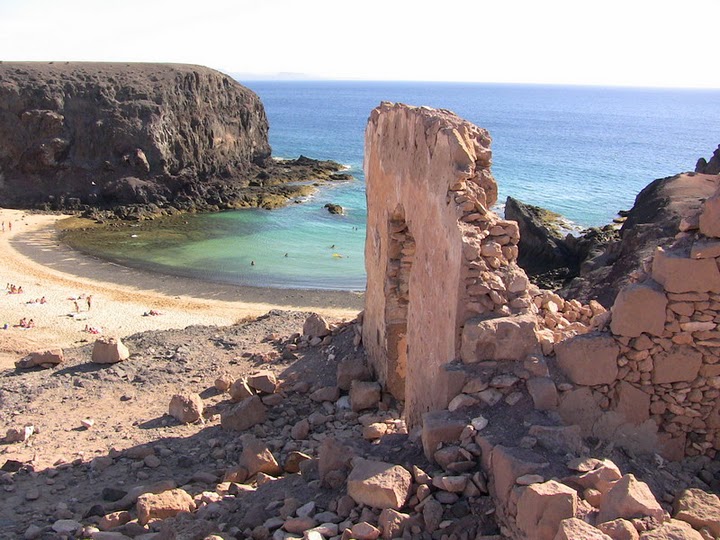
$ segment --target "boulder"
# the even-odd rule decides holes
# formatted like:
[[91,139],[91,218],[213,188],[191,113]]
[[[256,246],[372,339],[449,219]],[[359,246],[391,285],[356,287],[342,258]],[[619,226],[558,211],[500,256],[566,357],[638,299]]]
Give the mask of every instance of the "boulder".
[[467,321],[462,331],[460,357],[464,363],[469,364],[487,360],[492,361],[500,360],[521,361],[538,350],[537,324],[535,315],[530,313],[524,315],[505,317],[483,318],[474,318]]
[[647,484],[636,479],[634,475],[628,473],[615,483],[605,496],[597,519],[599,523],[619,518],[630,519],[628,518],[649,516],[661,522],[665,521],[665,512],[654,497]]
[[617,359],[619,352],[619,348],[614,339],[607,335],[596,333],[588,333],[567,339],[555,345],[555,350],[559,368],[576,384],[590,386],[614,383],[618,373]]
[[674,518],[688,523],[697,530],[706,527],[716,537],[720,536],[720,499],[717,495],[709,493],[697,488],[690,488],[682,492],[676,499],[674,505]]
[[706,537],[696,531],[687,523],[683,521],[671,520],[650,531],[644,532],[640,535],[640,540],[704,540]]
[[614,520],[598,524],[597,528],[608,536],[613,540],[639,540],[639,534],[631,521],[620,519]]
[[184,395],[176,394],[172,396],[169,406],[169,414],[182,423],[192,423],[201,420],[204,408],[204,404],[202,399],[198,393]]
[[223,428],[236,431],[243,431],[257,424],[264,422],[267,418],[267,409],[261,400],[259,396],[254,396],[221,411],[221,424]]
[[526,384],[533,401],[535,409],[543,411],[556,409],[558,405],[558,393],[554,381],[548,377],[535,377],[528,380]]
[[381,396],[381,387],[379,383],[370,381],[359,381],[357,380],[352,382],[349,394],[350,398],[350,404],[353,411],[359,411],[375,407],[380,402]]
[[657,248],[652,262],[652,277],[656,282],[660,283],[667,292],[674,293],[699,292],[720,292],[720,271],[714,259],[692,259],[681,253],[673,251],[666,251],[661,248]]
[[345,357],[338,363],[337,372],[337,385],[341,390],[346,391],[350,390],[351,385],[354,380],[362,381],[366,381],[370,379],[370,372],[364,360],[353,357]]
[[61,364],[64,360],[64,354],[62,349],[50,349],[48,350],[33,352],[23,358],[15,363],[16,368],[23,369],[35,367],[39,366],[44,367]]
[[277,379],[274,373],[268,370],[261,370],[251,374],[247,379],[247,383],[249,387],[254,389],[259,392],[270,394],[275,393],[278,383]]
[[542,483],[532,484],[523,491],[517,503],[517,516],[516,521],[518,528],[524,532],[529,539],[531,537],[536,540],[553,540],[562,520],[574,517],[577,510],[578,499],[576,491],[569,487],[553,480]]
[[350,463],[354,455],[352,450],[331,437],[324,439],[318,451],[318,471],[321,484],[327,485],[335,482],[331,475],[332,474],[344,476],[350,468]]
[[367,460],[360,458],[355,458],[352,469],[347,481],[347,492],[356,502],[380,509],[391,508],[398,510],[404,505],[409,495],[412,482],[412,476],[410,472],[401,466],[383,462]]
[[241,378],[236,380],[230,385],[229,390],[231,400],[235,402],[239,402],[243,400],[251,397],[255,394],[248,384],[246,378]]
[[578,518],[572,517],[561,522],[553,540],[613,540],[612,538],[601,531]]
[[330,334],[330,330],[328,322],[323,317],[316,313],[312,313],[305,321],[303,327],[303,335],[312,338],[318,337],[321,338]]
[[102,337],[97,339],[94,345],[91,358],[93,363],[106,364],[110,364],[119,362],[125,360],[130,356],[128,348],[121,342],[120,338],[110,337]]
[[720,174],[720,144],[717,149],[715,149],[709,161],[702,157],[697,160],[695,171],[697,173],[716,175]]
[[670,350],[661,352],[655,355],[653,359],[654,368],[652,374],[652,382],[655,384],[664,384],[684,381],[689,382],[695,380],[702,365],[702,353],[693,347],[686,345],[674,345]]
[[139,523],[143,525],[147,524],[151,519],[162,519],[173,517],[182,512],[191,512],[195,510],[196,506],[192,498],[187,492],[179,488],[178,488],[156,494],[148,493],[140,495],[137,499],[136,508]]
[[265,443],[251,435],[242,437],[243,449],[237,464],[246,469],[250,478],[260,472],[273,476],[279,476],[282,471],[271,451]]
[[650,281],[642,283],[628,285],[622,289],[616,298],[612,308],[611,331],[616,335],[631,337],[637,337],[644,333],[657,336],[661,336],[665,328],[665,312],[668,301],[666,296],[656,283]]
[[393,538],[398,538],[402,537],[406,525],[410,519],[410,515],[408,514],[399,512],[391,508],[383,509],[378,518],[378,526],[381,531],[383,540],[389,540]]

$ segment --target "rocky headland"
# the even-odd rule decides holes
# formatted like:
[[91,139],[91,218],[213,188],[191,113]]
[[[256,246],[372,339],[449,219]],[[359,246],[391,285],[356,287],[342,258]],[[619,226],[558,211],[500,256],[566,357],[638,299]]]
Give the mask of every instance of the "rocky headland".
[[337,163],[306,158],[280,161],[272,159],[268,136],[269,125],[259,96],[222,73],[201,66],[169,64],[52,62],[48,63],[1,63],[0,70],[0,201],[5,207],[53,210],[86,210],[90,217],[107,217],[108,213],[131,220],[153,215],[192,211],[211,211],[252,206],[272,209],[312,190],[313,183],[329,180],[345,180],[350,178]]

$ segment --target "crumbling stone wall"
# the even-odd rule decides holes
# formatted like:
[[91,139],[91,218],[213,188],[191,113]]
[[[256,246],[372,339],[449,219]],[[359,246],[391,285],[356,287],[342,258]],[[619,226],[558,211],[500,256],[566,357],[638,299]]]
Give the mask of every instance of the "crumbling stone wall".
[[[519,234],[516,222],[502,220],[489,209],[497,200],[497,185],[490,172],[491,154],[489,133],[447,111],[384,102],[371,113],[366,132],[365,166],[368,206],[368,231],[365,252],[368,280],[362,339],[371,364],[381,382],[396,397],[405,401],[408,424],[417,425],[424,412],[444,408],[460,389],[446,364],[462,357],[464,362],[475,362],[478,358],[510,360],[523,358],[538,346],[526,274],[515,264]],[[488,333],[503,325],[505,339],[488,339]]]

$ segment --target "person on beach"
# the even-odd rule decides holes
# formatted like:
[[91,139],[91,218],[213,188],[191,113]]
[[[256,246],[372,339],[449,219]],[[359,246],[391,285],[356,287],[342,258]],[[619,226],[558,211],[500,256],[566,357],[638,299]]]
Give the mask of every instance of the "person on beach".
[[44,296],[42,296],[39,301],[40,304],[46,304],[47,302],[46,297]]
[[34,328],[35,326],[34,320],[32,319],[30,319],[27,323],[26,328]]
[[19,322],[19,326],[23,328],[26,328],[27,326],[27,322],[26,318],[22,318]]
[[80,312],[80,308],[78,303],[77,300],[73,300],[74,306],[75,308],[75,312],[78,313]]
[[92,304],[92,295],[88,295],[86,299],[86,300],[88,311],[90,311]]

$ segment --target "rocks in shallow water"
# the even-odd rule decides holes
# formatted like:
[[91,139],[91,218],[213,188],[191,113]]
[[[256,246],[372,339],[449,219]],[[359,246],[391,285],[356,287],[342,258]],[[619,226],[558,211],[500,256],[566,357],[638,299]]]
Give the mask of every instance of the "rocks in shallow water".
[[341,205],[332,203],[328,203],[324,205],[324,208],[326,208],[330,214],[340,215],[344,215],[344,209]]
[[203,414],[204,406],[202,399],[198,394],[193,394],[183,395],[177,394],[172,396],[169,406],[169,414],[182,423],[192,423],[201,419]]
[[92,362],[102,364],[110,364],[119,362],[125,360],[130,356],[128,348],[122,342],[120,338],[112,337],[103,337],[96,340],[92,352]]

